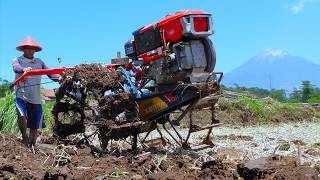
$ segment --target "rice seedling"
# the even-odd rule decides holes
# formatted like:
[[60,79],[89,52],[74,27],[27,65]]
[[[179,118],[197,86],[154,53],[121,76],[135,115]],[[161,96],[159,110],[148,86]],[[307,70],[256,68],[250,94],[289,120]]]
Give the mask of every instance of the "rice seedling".
[[8,92],[4,100],[0,100],[0,131],[4,131],[8,132],[13,131],[18,131],[17,118],[14,101],[14,96],[12,92]]

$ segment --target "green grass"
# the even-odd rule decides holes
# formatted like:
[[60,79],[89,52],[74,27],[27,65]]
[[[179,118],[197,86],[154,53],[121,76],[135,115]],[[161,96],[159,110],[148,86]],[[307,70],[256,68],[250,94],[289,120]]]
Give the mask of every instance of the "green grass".
[[311,146],[318,149],[320,149],[320,143],[315,143]]
[[44,114],[44,118],[46,123],[46,127],[45,130],[47,130],[52,129],[54,124],[53,125],[54,120],[53,119],[52,112],[51,112],[54,105],[54,102],[49,102],[47,103],[42,105],[43,110]]
[[0,101],[0,131],[7,131],[5,132],[13,131],[17,131],[18,129],[17,121],[17,117],[14,102],[14,98],[13,93],[7,93],[5,99]]
[[306,121],[311,121],[315,119],[320,119],[320,112],[310,106],[305,106],[297,104],[289,103],[285,103],[279,102],[270,98],[266,99],[255,99],[250,97],[242,96],[235,99],[231,99],[223,98],[219,99],[219,106],[221,110],[233,115],[232,118],[239,118],[240,122],[245,122],[261,124],[267,124],[273,122],[284,122],[303,121],[308,120]]
[[280,144],[279,150],[282,151],[289,151],[290,148],[290,144],[286,143],[281,145]]
[[130,173],[126,172],[125,172],[116,168],[115,171],[113,171],[110,175],[111,178],[118,178],[124,176],[126,176]]
[[[7,93],[7,94],[4,100],[0,100],[0,131],[9,132],[15,132],[19,130],[17,122],[17,116],[14,101],[14,97],[13,93]],[[53,109],[54,102],[50,102],[43,105],[42,104],[45,119],[47,127],[44,129],[45,131],[51,129],[53,125],[53,118],[51,113],[52,107]]]
[[267,109],[268,109],[268,107],[254,99],[247,97],[243,97],[239,98],[235,105],[237,109],[238,108],[242,109],[246,111],[247,111],[256,117],[258,121],[264,123]]

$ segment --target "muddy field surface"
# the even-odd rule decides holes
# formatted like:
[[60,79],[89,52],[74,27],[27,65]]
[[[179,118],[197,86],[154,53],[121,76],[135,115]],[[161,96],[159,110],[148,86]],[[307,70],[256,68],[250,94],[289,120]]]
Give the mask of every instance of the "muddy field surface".
[[0,147],[0,179],[9,179],[15,177],[19,179],[25,178],[34,179],[105,179],[113,178],[128,179],[201,179],[209,177],[221,179],[233,179],[237,177],[236,167],[236,163],[224,162],[221,160],[216,160],[205,163],[195,160],[201,157],[192,157],[188,155],[181,156],[176,153],[168,154],[164,151],[158,151],[154,149],[149,151],[142,151],[133,153],[125,152],[115,155],[104,155],[100,158],[92,156],[90,148],[83,146],[69,146],[50,144],[39,143],[36,148],[30,148],[23,145],[19,142],[17,137],[13,134],[1,134]]
[[[140,179],[267,179],[320,179],[320,160],[319,125],[315,123],[314,125],[297,127],[293,126],[261,127],[220,127],[213,130],[213,147],[197,150],[184,150],[174,145],[155,148],[143,148],[140,144],[135,152],[131,151],[123,145],[126,141],[117,142],[115,146],[107,148],[108,142],[104,143],[107,153],[99,154],[84,144],[73,145],[60,143],[49,134],[42,134],[36,147],[27,147],[20,142],[17,134],[0,133],[0,179]],[[136,122],[137,110],[131,94],[124,93],[123,84],[126,80],[118,73],[96,64],[97,65],[79,65],[76,70],[63,75],[60,88],[56,94],[58,102],[53,109],[53,114],[55,121],[54,132],[64,138],[72,132],[77,133],[84,132],[83,123],[104,125],[98,128],[100,135],[105,135],[106,130],[113,129],[114,125]],[[246,121],[249,113],[242,114],[247,111],[238,111],[230,118],[228,110],[221,110],[216,114],[222,123],[229,124],[225,119],[231,119],[241,123],[239,125],[256,125],[255,121]],[[207,111],[194,114],[195,123],[201,126],[211,124],[211,112]],[[132,125],[117,132],[113,139],[125,138],[132,134]],[[192,134],[189,144],[196,145],[206,135],[201,132]],[[185,117],[178,129],[183,137],[187,137],[188,122]],[[66,121],[77,126],[68,126],[59,121],[61,116]],[[154,131],[150,134],[150,138],[159,138],[159,133]],[[92,136],[92,144],[101,143]],[[118,114],[124,112],[126,118],[121,119]],[[91,134],[92,130],[87,126],[85,133]],[[174,142],[167,134],[167,142]],[[80,109],[83,103],[86,104],[86,109]],[[70,113],[74,116],[64,116]],[[312,114],[305,117],[313,117]],[[137,137],[140,142],[141,137]]]
[[[108,179],[112,178],[125,179],[240,179],[240,177],[248,179],[319,179],[319,166],[300,165],[295,157],[272,156],[253,160],[228,160],[219,154],[212,151],[203,155],[194,151],[189,151],[178,149],[169,152],[163,149],[141,149],[137,152],[122,151],[122,153],[116,153],[104,155],[100,157],[94,157],[89,147],[83,145],[79,146],[38,143],[37,148],[30,148],[21,144],[15,134],[2,133],[0,136],[0,179],[8,179],[12,178],[21,179],[25,178],[34,179]],[[47,135],[41,135],[42,142],[48,139]]]

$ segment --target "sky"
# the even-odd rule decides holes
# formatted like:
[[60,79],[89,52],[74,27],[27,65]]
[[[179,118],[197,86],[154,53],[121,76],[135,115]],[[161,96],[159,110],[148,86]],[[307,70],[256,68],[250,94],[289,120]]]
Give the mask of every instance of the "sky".
[[[244,63],[263,50],[273,48],[284,50],[290,54],[305,58],[320,65],[320,0],[243,0],[239,1],[231,0],[139,0],[119,0],[115,1],[97,0],[86,1],[72,0],[57,0],[53,1],[33,0],[24,1],[18,0],[0,0],[0,77],[10,81],[14,79],[11,63],[14,58],[20,56],[20,52],[14,48],[29,35],[43,47],[43,50],[34,56],[41,58],[50,68],[74,66],[81,63],[110,63],[110,59],[115,57],[117,51],[121,51],[124,56],[124,43],[132,37],[132,32],[141,27],[160,20],[167,15],[182,10],[203,10],[213,15],[215,34],[210,37],[215,46],[217,54],[217,62],[216,71],[229,72]],[[58,56],[62,61],[60,65],[57,60]]]

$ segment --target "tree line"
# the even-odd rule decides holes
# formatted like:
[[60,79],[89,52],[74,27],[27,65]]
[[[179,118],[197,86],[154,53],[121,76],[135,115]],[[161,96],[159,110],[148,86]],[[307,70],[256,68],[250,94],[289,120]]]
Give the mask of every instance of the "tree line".
[[229,87],[223,86],[221,87],[225,90],[233,91],[241,93],[248,93],[258,98],[270,97],[276,100],[281,102],[302,103],[320,103],[320,88],[313,85],[310,81],[306,80],[303,80],[299,88],[295,88],[291,91],[287,91],[283,89],[273,89],[269,90],[255,87],[252,88],[242,87],[236,84],[235,83],[234,87]]

